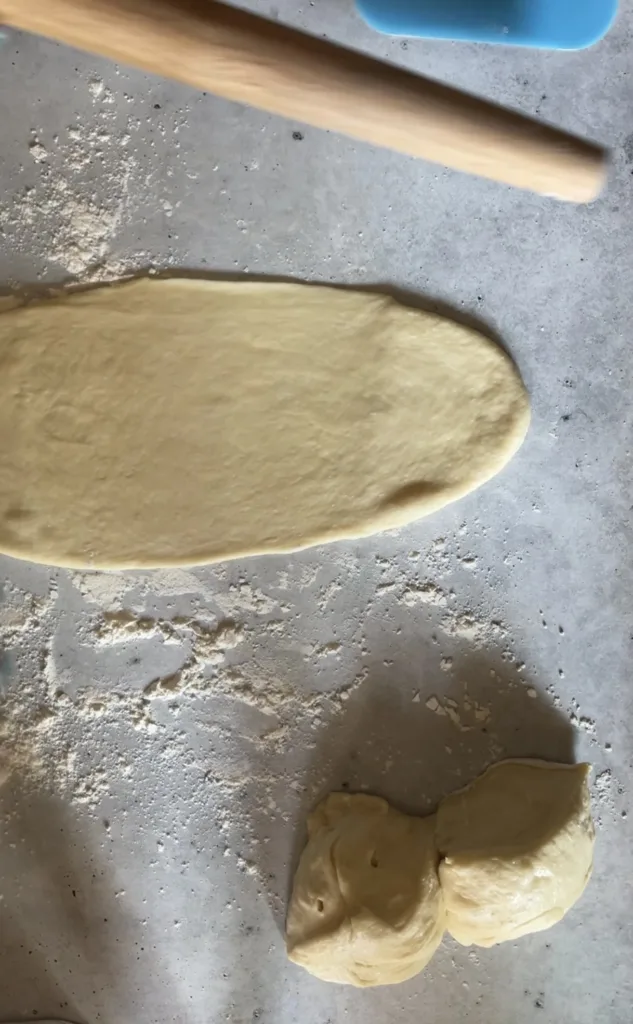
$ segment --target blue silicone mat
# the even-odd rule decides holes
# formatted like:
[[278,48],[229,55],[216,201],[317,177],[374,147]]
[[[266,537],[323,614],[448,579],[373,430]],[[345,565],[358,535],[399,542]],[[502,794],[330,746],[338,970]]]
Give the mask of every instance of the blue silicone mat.
[[356,0],[359,12],[370,26],[384,33],[395,35],[493,43],[568,50],[582,49],[596,42],[606,33],[616,14],[618,0]]

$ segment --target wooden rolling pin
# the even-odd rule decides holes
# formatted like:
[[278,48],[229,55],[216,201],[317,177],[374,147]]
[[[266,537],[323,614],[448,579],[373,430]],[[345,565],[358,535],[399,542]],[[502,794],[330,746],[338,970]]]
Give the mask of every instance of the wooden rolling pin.
[[598,146],[454,89],[236,9],[208,0],[0,0],[0,22],[158,74],[170,77],[227,98],[298,121],[484,177],[571,201],[586,202],[598,195],[605,178],[605,154]]

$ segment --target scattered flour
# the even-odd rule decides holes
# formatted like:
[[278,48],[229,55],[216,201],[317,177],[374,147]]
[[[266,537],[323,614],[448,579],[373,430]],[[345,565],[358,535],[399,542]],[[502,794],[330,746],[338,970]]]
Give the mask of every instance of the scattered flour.
[[406,586],[402,592],[401,599],[404,604],[409,607],[414,607],[419,604],[432,605],[439,607],[446,607],[448,600],[446,593],[439,587],[432,583],[427,582],[419,585],[411,584]]
[[627,818],[627,811],[622,809],[622,797],[624,793],[623,787],[619,785],[611,769],[607,768],[598,772],[594,778],[592,790],[594,810],[594,817],[597,827],[602,828],[605,824],[605,819],[612,820],[623,819]]
[[[243,581],[216,594],[217,615],[160,617],[122,607],[125,594],[148,578],[143,574],[86,574],[69,572],[66,579],[91,601],[111,601],[110,610],[95,610],[90,603],[74,631],[76,656],[82,664],[82,650],[90,652],[98,672],[84,682],[65,666],[64,651],[59,652],[56,639],[63,624],[63,610],[57,609],[57,586],[53,584],[44,600],[7,586],[0,609],[0,650],[16,658],[5,688],[0,690],[0,780],[19,779],[20,785],[48,790],[92,809],[110,794],[113,781],[127,777],[133,764],[107,742],[114,729],[144,736],[149,744],[161,743],[161,750],[147,747],[145,772],[151,777],[155,758],[187,760],[190,741],[178,722],[182,714],[194,715],[203,698],[206,718],[199,726],[225,739],[229,735],[223,722],[235,702],[257,713],[259,723],[248,740],[257,751],[282,753],[298,732],[311,733],[341,711],[349,697],[365,678],[362,674],[337,690],[308,690],[279,675],[263,659],[240,658],[239,652],[253,628],[245,623],[279,609],[275,599]],[[118,684],[107,671],[103,679],[94,658],[117,656],[149,643],[172,646],[181,660],[181,668],[135,688],[123,677]],[[218,794],[229,800],[232,788],[254,777],[251,768],[233,770],[228,764],[215,775]],[[244,614],[233,619],[223,615],[222,605]],[[263,622],[262,629],[274,628],[276,624]],[[210,713],[220,716],[216,722],[207,719]],[[179,582],[191,584],[185,574]]]
[[467,686],[464,686],[464,692],[460,702],[450,697],[439,698],[433,695],[426,700],[425,704],[428,709],[439,716],[448,718],[459,732],[470,732],[480,727],[490,719],[492,712],[491,707],[480,704],[474,698],[468,694]]
[[[122,231],[136,219],[148,196],[172,214],[180,205],[180,200],[157,195],[157,179],[168,178],[173,171],[160,159],[151,135],[148,141],[145,131],[147,122],[125,111],[128,102],[134,103],[131,97],[114,96],[101,79],[92,77],[87,83],[87,91],[94,104],[93,116],[68,125],[55,136],[44,141],[34,131],[27,145],[30,158],[39,170],[37,183],[23,186],[0,201],[0,237],[5,247],[18,253],[29,252],[43,267],[38,277],[61,270],[65,276],[83,282],[109,281],[154,267],[156,261],[147,250],[126,251],[122,244]],[[162,115],[156,119],[156,130],[170,150],[172,162],[179,159],[180,142],[177,136],[187,121],[182,112],[173,112],[168,121]],[[174,261],[170,255],[160,266],[168,268]]]
[[[142,779],[143,788],[186,772],[193,792],[204,786],[216,819],[235,831],[239,805],[254,798],[269,818],[288,815],[283,791],[305,795],[305,763],[328,734],[347,744],[356,742],[351,727],[364,705],[366,681],[377,687],[371,668],[374,640],[368,644],[362,614],[354,614],[350,631],[332,607],[351,574],[359,581],[363,568],[358,556],[337,552],[328,569],[340,559],[338,577],[320,585],[320,562],[288,563],[268,589],[232,568],[146,572],[70,572],[58,574],[65,600],[54,582],[42,598],[7,584],[0,603],[0,778],[53,792],[93,812],[115,796],[127,780]],[[409,691],[411,717],[435,714],[450,729],[460,738],[445,748],[449,759],[473,742],[494,760],[505,741],[494,718],[496,681],[467,684],[467,656],[480,649],[484,668],[489,650],[519,675],[523,666],[511,650],[508,628],[495,616],[462,609],[453,581],[429,576],[428,559],[412,551],[405,570],[391,558],[380,559],[373,600],[384,602],[377,584],[396,585],[388,601],[414,622],[423,619],[434,671],[432,697],[422,672]],[[567,710],[570,722],[594,743],[597,728],[573,700]],[[615,789],[609,773],[597,777],[595,795],[606,811]],[[434,549],[442,565],[452,557],[444,539]],[[539,692],[517,680],[532,705]],[[398,760],[397,746],[389,754],[388,764]],[[306,592],[291,602],[290,593]]]
[[229,586],[227,593],[215,595],[217,602],[226,615],[231,615],[249,613],[253,613],[259,616],[266,615],[277,611],[279,607],[279,602],[269,595],[264,594],[262,590],[255,587],[245,581],[240,582]]
[[44,163],[48,158],[48,151],[36,139],[29,144],[29,151],[31,156],[36,163]]
[[[134,158],[128,154],[112,162],[110,171],[98,193],[82,182],[83,173],[82,156],[84,149],[89,153],[94,140],[90,134],[76,129],[69,132],[71,147],[61,154],[56,151],[49,152],[37,142],[31,145],[30,154],[41,167],[41,180],[34,186],[25,186],[14,197],[11,205],[0,209],[0,229],[13,247],[32,250],[34,241],[45,242],[46,248],[42,253],[43,260],[60,268],[73,278],[89,281],[112,279],[125,273],[126,268],[122,261],[112,258],[111,251],[117,234],[127,218],[130,205],[130,189],[136,166]],[[62,172],[56,168],[62,159],[66,169]],[[73,137],[74,131],[80,135],[75,145]]]
[[104,95],[105,91],[105,87],[104,83],[101,79],[95,78],[88,81],[88,89],[94,100],[98,99]]

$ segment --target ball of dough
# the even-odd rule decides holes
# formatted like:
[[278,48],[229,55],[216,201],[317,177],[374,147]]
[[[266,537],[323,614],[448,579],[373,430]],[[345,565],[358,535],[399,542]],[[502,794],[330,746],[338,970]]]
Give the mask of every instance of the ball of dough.
[[385,800],[374,796],[333,793],[317,807],[308,820],[309,839],[297,869],[287,922],[287,946],[289,958],[321,979],[361,987],[401,982],[423,970],[441,941],[446,922],[437,873],[438,857],[434,840],[435,818],[415,818],[392,809]]
[[439,873],[447,914],[447,930],[459,943],[486,947],[549,927],[561,919],[580,897],[590,877],[593,860],[594,835],[588,786],[589,765],[561,765],[538,761],[504,761],[488,769],[473,784],[443,800],[437,813],[437,843],[442,858]]

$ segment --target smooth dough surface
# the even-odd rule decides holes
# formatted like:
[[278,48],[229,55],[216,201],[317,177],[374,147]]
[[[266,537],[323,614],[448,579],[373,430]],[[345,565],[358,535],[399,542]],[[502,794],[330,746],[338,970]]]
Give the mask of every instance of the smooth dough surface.
[[434,840],[434,817],[418,818],[401,814],[379,797],[333,793],[315,809],[308,822],[309,840],[297,868],[287,921],[287,946],[289,958],[323,980],[362,987],[401,982],[423,970],[441,941],[445,925],[444,908],[437,875],[438,856]]
[[437,843],[442,858],[439,873],[447,914],[447,930],[459,943],[485,947],[547,928],[559,921],[580,897],[590,877],[593,861],[594,829],[591,817],[587,764],[569,766],[536,761],[515,761],[495,764],[469,786],[443,800],[437,812]]
[[114,568],[203,563],[248,554],[294,550],[324,541],[362,535],[404,524],[466,494],[498,472],[521,444],[530,418],[527,397],[514,365],[502,350],[478,332],[437,316],[407,308],[386,296],[307,285],[147,279],[79,292],[0,313],[0,551],[17,556],[67,566]]

